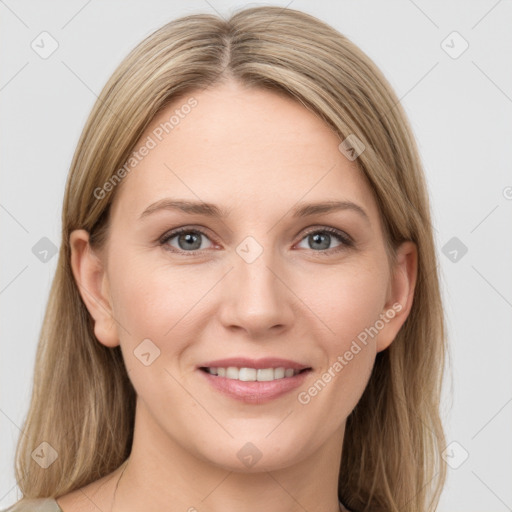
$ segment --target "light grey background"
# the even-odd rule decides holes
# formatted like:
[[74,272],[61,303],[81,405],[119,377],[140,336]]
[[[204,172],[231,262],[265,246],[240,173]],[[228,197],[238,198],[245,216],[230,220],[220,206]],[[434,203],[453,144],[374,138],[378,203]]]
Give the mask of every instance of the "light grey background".
[[[512,6],[510,0],[436,1],[417,0],[365,1],[288,0],[268,3],[306,11],[331,24],[361,47],[387,75],[409,116],[421,151],[431,195],[452,358],[451,376],[447,380],[443,405],[448,444],[446,456],[451,468],[439,512],[512,511],[512,345],[511,341],[512,313],[512,128]],[[1,252],[0,281],[1,332],[0,475],[0,509],[19,499],[13,468],[15,443],[28,405],[37,340],[57,256],[44,263],[31,250],[43,236],[59,246],[60,214],[65,180],[77,140],[94,101],[111,73],[131,48],[165,22],[185,14],[217,11],[226,18],[233,9],[246,5],[239,1],[211,0],[206,2],[62,0],[50,2],[0,0],[1,187],[0,192]],[[49,48],[51,40],[40,41],[45,30],[59,43],[55,53],[43,60],[30,45]],[[457,245],[443,248],[454,236],[468,248],[464,256]],[[470,47],[455,59],[464,46],[463,38]]]

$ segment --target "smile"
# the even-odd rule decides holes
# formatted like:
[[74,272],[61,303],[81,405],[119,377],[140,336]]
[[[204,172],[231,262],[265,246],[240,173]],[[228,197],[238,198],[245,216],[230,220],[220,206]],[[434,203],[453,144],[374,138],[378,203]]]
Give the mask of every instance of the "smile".
[[231,359],[227,365],[228,360],[216,361],[217,365],[209,363],[196,369],[204,376],[207,382],[212,389],[229,398],[249,404],[264,404],[287,394],[294,389],[302,385],[308,374],[312,372],[312,368],[290,361],[271,359],[256,361],[252,360],[250,365],[248,360],[239,359],[237,360]]
[[279,368],[266,368],[260,369],[245,367],[239,368],[231,366],[229,367],[204,367],[200,369],[212,375],[245,382],[252,382],[256,381],[261,382],[266,382],[292,377],[308,369],[299,370],[291,368],[277,367]]

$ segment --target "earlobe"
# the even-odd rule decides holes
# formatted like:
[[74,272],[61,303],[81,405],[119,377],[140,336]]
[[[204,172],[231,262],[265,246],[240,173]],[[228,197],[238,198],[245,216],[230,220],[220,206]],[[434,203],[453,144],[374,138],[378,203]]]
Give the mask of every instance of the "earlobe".
[[384,350],[392,343],[408,316],[412,307],[413,299],[417,276],[417,248],[414,242],[407,241],[402,243],[396,251],[396,256],[390,283],[389,292],[384,311],[387,322],[377,338],[377,352]]
[[119,342],[116,325],[112,312],[111,300],[108,291],[108,281],[102,260],[91,248],[89,242],[89,234],[86,230],[80,229],[72,232],[70,236],[71,264],[73,274],[83,301],[92,317],[94,322],[94,333],[98,340],[106,346],[111,347],[118,346]]

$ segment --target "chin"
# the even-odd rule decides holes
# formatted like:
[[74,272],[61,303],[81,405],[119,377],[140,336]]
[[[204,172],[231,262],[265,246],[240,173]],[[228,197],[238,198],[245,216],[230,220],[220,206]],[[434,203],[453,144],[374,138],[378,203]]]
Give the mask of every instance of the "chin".
[[201,458],[206,461],[225,470],[240,473],[256,473],[283,469],[299,462],[302,458],[307,456],[303,445],[295,438],[290,436],[284,441],[278,437],[272,440],[260,434],[253,437],[246,434],[231,440],[226,445],[214,444],[214,452],[205,454],[203,444],[201,452]]

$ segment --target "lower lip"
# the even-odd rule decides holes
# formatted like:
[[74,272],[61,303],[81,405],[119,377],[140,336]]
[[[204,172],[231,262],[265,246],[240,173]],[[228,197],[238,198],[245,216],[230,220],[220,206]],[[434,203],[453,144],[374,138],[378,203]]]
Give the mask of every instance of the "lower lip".
[[246,403],[259,404],[266,403],[283,395],[300,386],[304,381],[311,369],[290,377],[286,377],[271,381],[254,381],[246,382],[234,379],[229,379],[225,377],[220,377],[201,370],[197,370],[202,374],[215,389],[230,397]]

